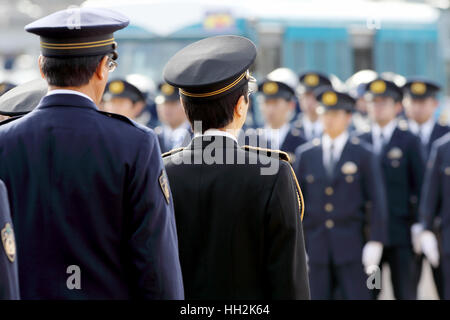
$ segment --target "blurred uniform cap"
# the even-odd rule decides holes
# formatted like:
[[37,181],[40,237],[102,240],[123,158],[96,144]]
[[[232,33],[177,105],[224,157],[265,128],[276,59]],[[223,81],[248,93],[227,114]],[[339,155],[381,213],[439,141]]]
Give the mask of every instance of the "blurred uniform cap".
[[287,100],[292,100],[295,96],[295,91],[298,85],[298,79],[296,74],[292,70],[285,68],[278,68],[268,74],[263,82],[259,85],[258,90],[267,98],[283,98]]
[[203,100],[219,98],[228,95],[249,82],[255,80],[251,77],[248,69],[253,63],[256,57],[256,47],[249,39],[238,36],[230,36],[226,35],[207,38],[193,43],[182,49],[171,58],[166,65],[163,73],[165,81],[169,84],[180,89],[180,94],[185,97],[191,99],[201,99]]
[[318,113],[322,113],[329,110],[344,110],[349,112],[353,112],[355,110],[355,106],[356,100],[347,93],[338,91],[330,86],[324,86],[314,91],[315,96],[320,105],[318,109]]
[[117,45],[115,41],[113,33],[116,31],[126,27],[129,23],[129,19],[117,12],[111,10],[99,8],[71,8],[59,11],[35,21],[25,26],[25,30],[36,35],[40,36],[41,43],[40,43],[42,55],[49,57],[76,57],[98,55],[104,55],[110,53],[115,53]]
[[9,82],[1,82],[0,85],[0,96],[1,96],[10,90],[15,87],[15,85]]
[[311,72],[306,72],[302,73],[299,77],[301,92],[312,92],[318,88],[324,86],[330,86],[332,85],[330,80],[327,76],[322,73],[318,72],[310,71]]
[[160,94],[156,99],[156,103],[160,104],[166,101],[175,101],[179,100],[180,95],[179,94],[179,90],[173,86],[165,82],[161,82],[163,83],[159,83],[158,88]]
[[392,81],[381,78],[377,78],[369,82],[365,86],[365,95],[368,99],[372,99],[379,96],[384,97],[390,97],[397,101],[401,101],[403,97],[403,93],[401,89]]
[[345,84],[348,89],[349,93],[353,98],[358,99],[363,97],[365,92],[365,85],[369,82],[377,78],[378,74],[374,70],[366,69],[365,70],[361,70],[357,72],[350,77],[346,80]]
[[405,95],[409,96],[414,99],[423,99],[429,97],[435,98],[437,94],[441,89],[440,85],[428,79],[416,77],[417,78],[409,78],[403,87],[403,91]]
[[48,90],[48,86],[46,81],[42,79],[38,79],[17,86],[10,90],[6,93],[0,97],[0,114],[2,115],[11,116],[22,115],[27,113],[33,110],[39,103],[42,98],[47,94]]
[[133,101],[133,103],[140,101],[145,101],[145,96],[138,88],[127,81],[121,79],[117,79],[108,83],[105,89],[104,98],[105,101],[108,101],[115,97],[127,98]]

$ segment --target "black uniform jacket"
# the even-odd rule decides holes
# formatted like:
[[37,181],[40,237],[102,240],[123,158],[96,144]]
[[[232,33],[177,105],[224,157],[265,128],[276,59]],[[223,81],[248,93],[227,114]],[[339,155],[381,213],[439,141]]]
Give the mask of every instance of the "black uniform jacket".
[[189,146],[167,153],[163,157],[173,194],[186,299],[309,299],[309,291],[301,217],[303,210],[302,196],[289,162],[280,160],[280,155],[287,160],[287,154],[273,151],[265,155],[256,149],[252,151],[244,150],[231,138],[220,136],[199,136],[194,138]]

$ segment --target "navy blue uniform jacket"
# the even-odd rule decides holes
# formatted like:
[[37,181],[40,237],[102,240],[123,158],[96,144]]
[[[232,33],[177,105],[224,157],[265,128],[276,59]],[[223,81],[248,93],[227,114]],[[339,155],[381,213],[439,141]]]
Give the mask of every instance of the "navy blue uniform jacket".
[[[44,97],[36,109],[21,118],[0,126],[0,176],[7,186],[17,241],[21,295],[25,299],[125,299],[132,298],[183,299],[183,288],[178,255],[177,238],[172,201],[156,136],[152,131],[121,116],[103,113],[89,99],[73,94],[57,94]],[[72,265],[78,266],[81,271],[81,289],[68,289],[66,282],[69,276],[66,269]]]
[[[332,178],[328,176],[323,163],[322,145],[317,142],[311,142],[298,148],[294,167],[305,199],[305,216],[304,220],[305,240],[309,261],[314,264],[328,264],[331,258],[334,264],[339,265],[350,263],[361,262],[362,248],[366,240],[378,241],[384,243],[386,239],[386,220],[387,216],[386,199],[381,177],[379,165],[369,146],[364,145],[356,138],[349,138],[335,167]],[[370,207],[370,217],[366,216],[368,203]],[[364,230],[368,226],[369,231],[366,236]]]
[[[388,236],[388,245],[395,246],[409,246],[411,243],[410,226],[414,223],[418,221],[418,205],[423,178],[425,165],[425,155],[419,138],[409,131],[403,128],[397,127],[394,131],[390,140],[384,147],[379,157],[382,169],[386,191],[389,215],[388,222],[389,227]],[[359,137],[372,144],[372,133],[365,133]]]

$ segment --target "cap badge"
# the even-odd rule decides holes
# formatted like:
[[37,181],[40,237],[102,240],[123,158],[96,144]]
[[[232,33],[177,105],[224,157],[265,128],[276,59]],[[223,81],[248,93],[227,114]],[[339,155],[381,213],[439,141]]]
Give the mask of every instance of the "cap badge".
[[109,91],[113,94],[120,94],[124,91],[125,87],[123,82],[121,81],[114,81],[110,83],[109,87]]
[[161,91],[164,95],[169,96],[173,94],[175,90],[174,87],[168,84],[163,84],[161,87]]
[[386,84],[385,82],[381,80],[376,80],[378,81],[374,81],[370,86],[370,91],[371,91],[376,94],[384,93],[386,90]]
[[336,104],[338,100],[336,93],[335,93],[331,91],[326,91],[322,96],[322,100],[323,104],[327,105],[328,106],[332,106],[336,105]]
[[425,94],[426,90],[426,85],[424,83],[420,82],[415,82],[413,83],[412,83],[410,88],[412,93],[416,95],[421,95]]
[[305,84],[311,87],[315,87],[316,86],[319,84],[319,79],[318,75],[314,74],[309,74],[305,76],[304,80]]
[[266,82],[263,86],[263,90],[264,94],[268,95],[272,95],[276,94],[279,90],[278,84],[274,82]]

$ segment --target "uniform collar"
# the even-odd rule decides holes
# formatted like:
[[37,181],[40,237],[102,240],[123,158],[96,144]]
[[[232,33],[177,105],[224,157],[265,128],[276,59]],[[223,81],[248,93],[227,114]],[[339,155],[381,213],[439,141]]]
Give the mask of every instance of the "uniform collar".
[[419,130],[421,132],[421,136],[419,137],[421,140],[423,144],[429,143],[428,142],[430,138],[434,127],[436,123],[436,122],[433,117],[429,117],[431,118],[423,124],[419,125],[416,121],[412,120],[409,120],[409,127],[412,132],[417,135],[419,134]]
[[230,133],[229,132],[216,129],[208,129],[202,134],[196,134],[195,137],[210,136],[221,136],[233,139],[237,144],[238,142],[238,141],[236,137]]
[[322,138],[322,146],[324,150],[329,150],[332,143],[333,143],[335,156],[338,156],[335,158],[339,158],[348,140],[349,136],[348,132],[346,131],[334,139],[332,139],[326,134],[324,134]]
[[93,109],[98,110],[98,109],[94,102],[90,99],[78,94],[66,93],[61,93],[59,94],[53,94],[44,96],[41,100],[39,104],[35,109],[43,109],[51,107],[56,107],[63,106],[74,107],[89,108]]
[[398,120],[394,119],[382,128],[377,124],[375,123],[373,127],[373,134],[377,140],[380,136],[382,132],[384,139],[387,143],[391,138],[393,133],[397,126],[397,121]]
[[50,90],[46,95],[46,96],[58,94],[73,94],[81,96],[88,99],[94,103],[94,102],[91,97],[90,97],[83,93],[78,91],[66,89],[53,89],[55,90]]
[[306,116],[304,116],[303,119],[303,124],[306,136],[310,138],[314,138],[312,137],[313,131],[315,135],[316,135],[320,134],[323,130],[322,124],[320,120],[315,120],[317,121],[313,122]]
[[289,123],[285,123],[283,126],[278,129],[273,129],[268,126],[265,127],[265,138],[271,141],[271,148],[276,149],[281,149],[281,147],[289,131],[290,127]]

